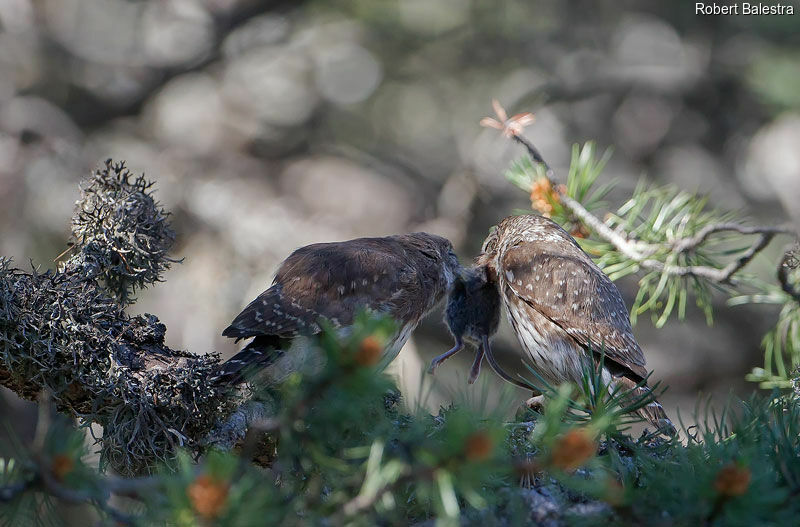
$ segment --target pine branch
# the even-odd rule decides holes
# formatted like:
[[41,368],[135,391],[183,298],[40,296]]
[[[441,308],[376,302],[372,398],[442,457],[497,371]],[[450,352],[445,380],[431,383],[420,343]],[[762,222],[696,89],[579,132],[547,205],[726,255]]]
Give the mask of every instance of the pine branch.
[[748,226],[730,222],[710,224],[705,226],[693,236],[672,240],[670,256],[676,256],[696,250],[700,246],[714,233],[729,231],[758,236],[746,252],[722,268],[700,265],[683,266],[665,263],[650,256],[658,250],[659,246],[642,242],[621,229],[615,230],[589,211],[579,202],[567,194],[565,186],[556,184],[554,172],[533,143],[518,132],[510,136],[525,147],[531,158],[545,168],[545,176],[558,194],[559,202],[577,219],[601,238],[610,243],[622,254],[638,264],[641,268],[656,271],[673,276],[695,276],[720,284],[730,284],[735,283],[734,275],[744,267],[770,243],[776,235],[784,234],[797,236],[796,232],[788,226]]
[[[90,492],[73,490],[59,483],[48,471],[44,470],[38,473],[41,490],[54,497],[66,503],[73,505],[93,505],[113,519],[117,525],[121,525],[126,526],[135,524],[136,518],[120,511],[108,504],[107,499],[100,498],[94,493]],[[104,486],[101,482],[100,488],[106,490],[105,495],[109,496],[111,492],[111,487],[106,481]]]
[[701,229],[693,236],[676,240],[672,243],[673,249],[677,252],[684,252],[695,249],[703,243],[712,233],[727,231],[733,231],[747,235],[761,234],[763,236],[782,234],[794,234],[794,231],[788,226],[784,227],[778,226],[773,227],[767,226],[746,226],[735,223],[725,222],[727,223],[711,224],[706,226]]
[[791,250],[786,250],[778,266],[777,277],[782,290],[796,301],[800,303],[800,291],[797,286],[791,283],[790,277],[790,273],[800,267],[800,261],[797,257],[797,254],[800,249],[800,244],[796,244]]
[[[137,519],[118,510],[108,503],[112,495],[123,496],[143,502],[163,485],[163,481],[156,477],[124,478],[105,476],[94,470],[85,471],[81,459],[85,453],[82,433],[72,428],[63,416],[54,416],[52,398],[43,393],[39,397],[38,417],[34,439],[28,452],[19,452],[24,459],[13,478],[16,482],[0,487],[0,502],[11,502],[24,493],[30,491],[42,493],[72,505],[90,505],[106,514],[119,525],[134,525]],[[84,480],[76,489],[67,483],[67,476],[78,473],[78,480]]]
[[386,495],[406,485],[421,479],[431,480],[436,469],[429,467],[419,467],[417,469],[402,475],[393,481],[382,486],[377,490],[369,494],[360,493],[345,503],[335,517],[341,521],[345,518],[353,516],[371,508],[381,500]]
[[154,492],[163,483],[157,478],[153,477],[133,478],[129,479],[113,477],[105,477],[99,476],[93,481],[95,492],[73,490],[65,486],[54,477],[47,468],[40,464],[36,472],[24,480],[10,485],[0,487],[0,503],[9,503],[27,491],[38,490],[72,505],[92,505],[108,515],[119,525],[132,525],[136,523],[135,518],[116,509],[108,504],[108,499],[112,494],[142,501],[146,499],[143,493]]

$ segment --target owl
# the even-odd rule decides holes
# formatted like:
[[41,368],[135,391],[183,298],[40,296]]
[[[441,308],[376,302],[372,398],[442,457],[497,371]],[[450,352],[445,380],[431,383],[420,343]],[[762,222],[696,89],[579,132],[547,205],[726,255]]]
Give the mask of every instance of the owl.
[[440,364],[463,349],[466,342],[476,347],[476,353],[468,379],[469,384],[474,383],[480,373],[484,356],[498,375],[506,381],[526,389],[531,389],[532,387],[506,373],[495,360],[489,340],[496,332],[499,325],[501,306],[501,299],[495,284],[488,280],[486,266],[476,266],[464,270],[458,275],[448,296],[444,320],[455,341],[453,348],[432,360],[428,372],[433,373]]
[[231,385],[244,381],[243,373],[269,365],[288,349],[295,338],[320,332],[319,320],[326,319],[344,332],[351,325],[357,312],[363,309],[391,316],[397,323],[398,331],[386,342],[382,363],[387,364],[397,355],[421,319],[443,299],[461,268],[450,241],[442,237],[422,232],[377,238],[362,238],[339,242],[312,244],[296,250],[280,265],[272,285],[249,304],[221,334],[226,337],[252,340],[241,352],[222,364],[218,379]]
[[[489,281],[495,284],[506,309],[508,318],[531,365],[548,383],[555,385],[565,382],[579,383],[583,375],[583,360],[588,357],[598,365],[601,352],[605,355],[602,374],[604,382],[633,391],[633,396],[650,393],[646,385],[638,386],[647,376],[643,352],[634,337],[624,302],[614,283],[601,271],[568,233],[552,220],[538,215],[522,215],[505,218],[485,241],[477,262],[486,267]],[[654,400],[640,410],[641,415],[657,428],[672,433],[674,428],[660,404]]]

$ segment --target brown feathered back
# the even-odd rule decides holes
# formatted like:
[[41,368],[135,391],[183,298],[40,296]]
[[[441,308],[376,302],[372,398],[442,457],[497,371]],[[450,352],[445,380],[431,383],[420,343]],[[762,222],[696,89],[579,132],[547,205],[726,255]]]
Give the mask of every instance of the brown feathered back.
[[362,238],[340,242],[312,244],[296,250],[280,266],[271,287],[262,293],[246,307],[223,332],[224,336],[238,339],[255,337],[253,344],[231,359],[223,375],[238,381],[229,370],[246,366],[252,360],[263,361],[267,355],[263,347],[280,347],[280,340],[320,332],[319,321],[322,317],[340,328],[352,324],[355,314],[361,309],[387,314],[397,320],[400,330],[388,353],[395,354],[421,318],[443,298],[460,268],[451,244],[446,238],[421,232],[377,238]]

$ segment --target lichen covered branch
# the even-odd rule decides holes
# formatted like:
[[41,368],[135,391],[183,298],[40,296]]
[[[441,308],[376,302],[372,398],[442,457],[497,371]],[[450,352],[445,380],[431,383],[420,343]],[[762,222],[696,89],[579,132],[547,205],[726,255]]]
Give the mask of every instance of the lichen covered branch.
[[125,473],[143,473],[156,462],[170,459],[178,446],[197,450],[209,442],[208,435],[233,409],[233,399],[211,383],[220,358],[214,354],[198,355],[171,349],[163,343],[166,329],[154,315],[129,316],[125,310],[135,290],[154,284],[173,261],[167,255],[174,239],[167,213],[152,199],[151,184],[141,177],[133,178],[122,163],[108,161],[85,184],[72,224],[73,240],[72,255],[55,271],[40,272],[15,269],[7,259],[0,260],[0,383],[26,399],[35,399],[42,390],[51,393],[59,410],[103,426],[102,460]]

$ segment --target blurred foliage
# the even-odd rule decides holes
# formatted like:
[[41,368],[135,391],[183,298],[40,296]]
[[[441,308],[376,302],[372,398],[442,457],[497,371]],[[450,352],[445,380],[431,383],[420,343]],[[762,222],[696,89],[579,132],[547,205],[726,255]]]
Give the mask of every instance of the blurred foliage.
[[795,88],[800,82],[800,56],[794,51],[773,51],[760,60],[753,62],[748,71],[747,82],[776,113],[790,109],[800,108],[800,95]]
[[[392,322],[360,315],[350,336],[339,337],[327,327],[315,342],[325,361],[319,372],[293,375],[266,395],[276,402],[276,414],[253,429],[240,454],[209,452],[197,464],[187,455],[180,455],[178,464],[144,480],[121,480],[98,473],[84,464],[83,436],[63,417],[39,423],[43,441],[2,460],[1,513],[6,525],[18,525],[46,495],[95,506],[106,524],[205,526],[292,525],[406,525],[435,519],[438,525],[523,523],[548,519],[554,525],[636,525],[654,521],[658,525],[724,525],[787,524],[800,510],[792,497],[800,488],[800,401],[793,395],[762,397],[736,402],[721,415],[700,412],[701,424],[683,431],[688,442],[645,434],[635,439],[625,432],[630,409],[619,406],[621,399],[587,369],[583,386],[556,386],[544,414],[521,410],[513,421],[504,422],[497,409],[483,414],[466,406],[443,407],[436,416],[404,413],[395,386],[369,361],[363,361],[362,346]],[[248,462],[249,445],[270,434],[279,448],[268,470],[258,469]],[[134,498],[138,504],[125,511],[108,504],[110,492]]]
[[798,272],[797,245],[791,250],[787,252],[779,270],[789,291],[774,284],[762,283],[757,293],[753,294],[735,296],[728,301],[731,306],[751,303],[760,304],[771,304],[781,306],[776,324],[761,340],[765,352],[763,368],[756,368],[748,375],[748,379],[759,383],[766,388],[774,387],[787,388],[792,387],[797,390],[800,377],[800,300],[796,292],[800,284],[800,272]]

